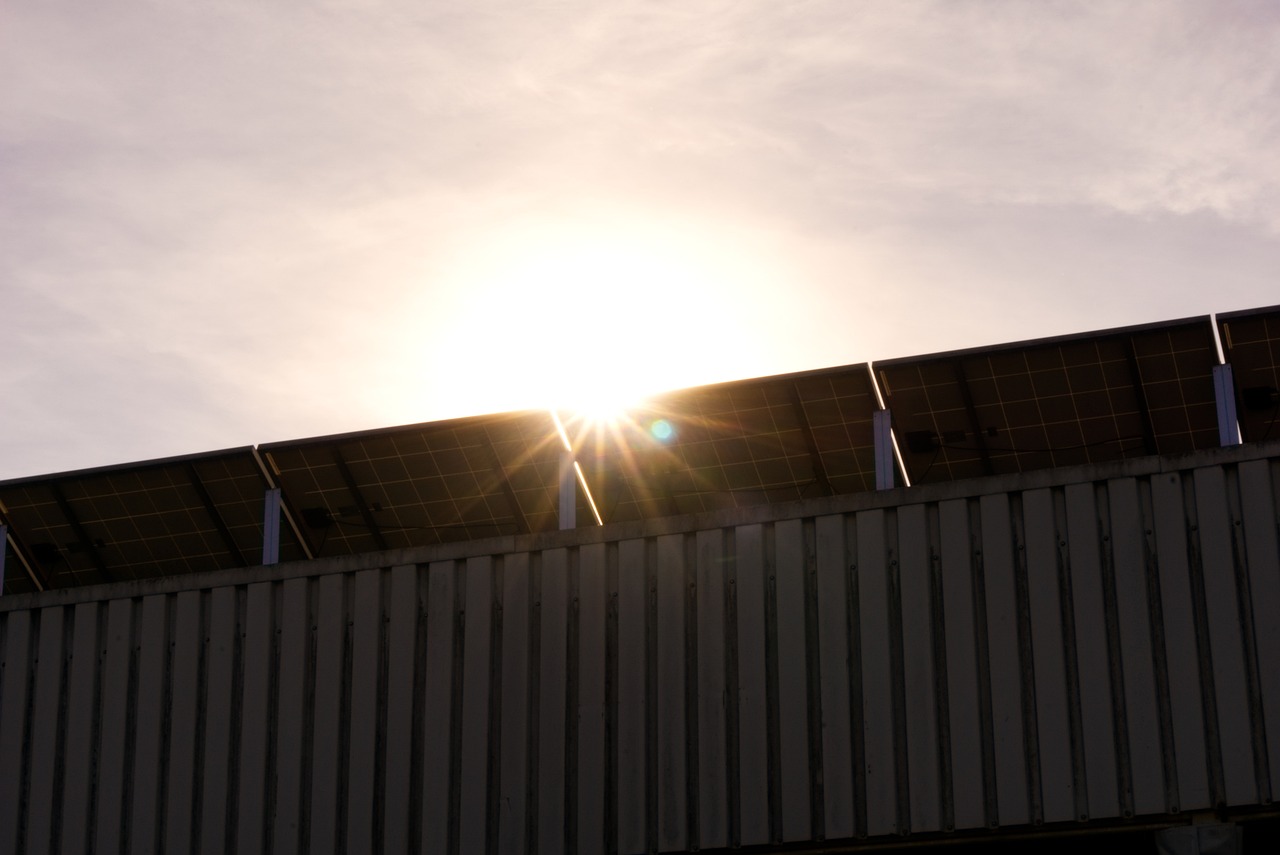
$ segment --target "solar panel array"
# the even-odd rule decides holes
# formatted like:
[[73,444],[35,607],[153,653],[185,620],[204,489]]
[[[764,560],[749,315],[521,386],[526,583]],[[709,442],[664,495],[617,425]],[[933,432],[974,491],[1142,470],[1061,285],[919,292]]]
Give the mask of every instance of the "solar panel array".
[[[591,424],[566,416],[565,430],[604,523],[619,522],[872,490],[876,482],[873,425],[879,384],[912,485],[1216,447],[1219,442],[1213,376],[1218,359],[1211,319],[1207,317],[881,362],[688,389],[655,397],[611,425]],[[5,593],[106,582],[253,565],[262,559],[264,492],[276,486],[282,490],[281,561],[400,548],[558,529],[559,469],[563,445],[553,414],[539,410],[292,441],[172,459],[0,482],[0,523],[8,526]],[[1219,316],[1219,333],[1234,375],[1237,410],[1244,441],[1280,438],[1280,306]],[[579,489],[576,520],[589,525],[595,516]]]
[[1209,317],[1148,326],[874,363],[911,483],[917,484],[1215,447],[1218,441],[1213,369],[1218,359]]
[[1280,306],[1218,315],[1220,335],[1227,362],[1231,365],[1237,397],[1237,418],[1244,441],[1261,441],[1280,438],[1280,427],[1275,426],[1280,412]]

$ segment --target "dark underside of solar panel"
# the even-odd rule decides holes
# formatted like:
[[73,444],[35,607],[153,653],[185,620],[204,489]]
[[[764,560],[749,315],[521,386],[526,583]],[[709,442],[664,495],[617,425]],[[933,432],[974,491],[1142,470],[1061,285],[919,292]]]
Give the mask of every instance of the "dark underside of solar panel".
[[912,485],[1157,454],[1174,454],[1218,445],[1213,369],[1219,361],[1208,317],[1145,327],[874,364]]
[[661,396],[628,413],[628,418],[611,425],[568,424],[575,451],[605,523],[708,511],[874,489],[875,481],[872,417],[876,404],[865,364],[836,370],[705,387]]

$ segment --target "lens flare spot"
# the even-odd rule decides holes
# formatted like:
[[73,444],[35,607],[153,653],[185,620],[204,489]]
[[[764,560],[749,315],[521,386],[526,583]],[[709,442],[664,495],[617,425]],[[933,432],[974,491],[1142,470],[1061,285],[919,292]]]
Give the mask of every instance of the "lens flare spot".
[[650,432],[653,437],[661,441],[666,442],[674,438],[675,434],[675,428],[670,422],[664,419],[658,419],[651,423],[650,428]]

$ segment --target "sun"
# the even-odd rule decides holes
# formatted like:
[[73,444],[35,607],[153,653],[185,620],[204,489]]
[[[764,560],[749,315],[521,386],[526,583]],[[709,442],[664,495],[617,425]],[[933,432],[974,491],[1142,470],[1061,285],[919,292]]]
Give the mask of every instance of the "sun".
[[534,295],[551,298],[548,304],[526,305],[529,315],[543,314],[547,328],[555,332],[544,345],[557,365],[566,369],[542,380],[549,404],[600,419],[615,418],[646,395],[677,385],[701,357],[697,321],[712,311],[714,281],[691,258],[678,256],[668,247],[642,246],[616,239],[597,240],[551,249],[528,261],[515,274],[513,292],[525,298]]
[[766,350],[769,342],[751,324],[768,271],[743,246],[700,226],[653,218],[584,215],[548,223],[518,223],[488,234],[486,243],[465,248],[444,280],[433,282],[432,300],[422,299],[416,334],[421,354],[414,362],[423,385],[455,415],[528,409],[556,410],[567,421],[609,425],[623,421],[648,398],[664,391],[735,378]]

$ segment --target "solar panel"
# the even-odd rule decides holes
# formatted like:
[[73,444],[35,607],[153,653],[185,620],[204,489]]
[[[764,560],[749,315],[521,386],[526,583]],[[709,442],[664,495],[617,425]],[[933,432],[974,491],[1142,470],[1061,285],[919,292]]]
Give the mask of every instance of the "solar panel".
[[[263,445],[259,448],[280,481],[317,555],[338,555],[557,529],[561,442],[548,411],[496,415]],[[590,519],[590,510],[580,501],[579,518]]]
[[1227,363],[1231,365],[1236,394],[1237,416],[1243,441],[1250,442],[1280,438],[1280,428],[1275,427],[1280,411],[1280,306],[1217,315],[1219,331]]
[[873,489],[875,474],[872,417],[876,404],[866,364],[688,389],[653,398],[610,426],[569,419],[566,426],[605,523],[699,512]]
[[[269,484],[252,447],[177,458],[0,482],[0,510],[22,555],[13,554],[6,562],[7,592],[22,563],[27,563],[48,588],[145,578],[258,564],[261,560],[264,493]],[[306,555],[292,533],[284,532],[281,545],[281,560],[299,560]]]
[[1218,359],[1208,317],[1151,325],[874,363],[910,478],[916,484],[1158,454],[1173,454],[1219,445],[1212,373]]

